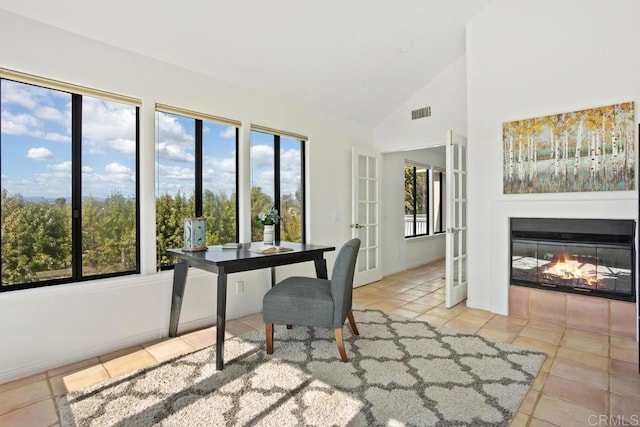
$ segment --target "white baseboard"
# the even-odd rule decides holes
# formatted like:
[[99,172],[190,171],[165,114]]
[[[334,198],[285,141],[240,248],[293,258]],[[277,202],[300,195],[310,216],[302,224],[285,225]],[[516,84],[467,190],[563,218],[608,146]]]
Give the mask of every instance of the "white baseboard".
[[49,358],[40,362],[22,366],[7,370],[0,371],[0,385],[12,381],[78,362],[100,356],[111,352],[138,345],[150,342],[167,336],[167,330],[156,330],[147,333],[118,340],[85,349],[84,351],[76,351],[59,357]]

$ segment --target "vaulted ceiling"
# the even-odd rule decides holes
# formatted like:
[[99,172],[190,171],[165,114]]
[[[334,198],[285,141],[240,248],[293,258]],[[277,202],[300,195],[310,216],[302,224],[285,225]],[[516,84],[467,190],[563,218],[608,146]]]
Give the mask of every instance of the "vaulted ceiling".
[[0,8],[81,35],[248,88],[311,106],[373,127],[465,52],[465,24],[492,0],[326,0],[320,1],[266,0],[112,0],[101,2],[81,0],[2,0]]

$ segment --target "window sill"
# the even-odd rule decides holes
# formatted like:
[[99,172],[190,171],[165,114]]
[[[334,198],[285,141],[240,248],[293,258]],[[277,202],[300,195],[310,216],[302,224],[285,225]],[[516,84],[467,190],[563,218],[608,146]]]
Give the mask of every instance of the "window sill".
[[414,242],[416,241],[429,240],[439,238],[444,236],[447,234],[444,232],[441,233],[429,235],[424,235],[416,236],[404,237],[405,244],[406,243]]

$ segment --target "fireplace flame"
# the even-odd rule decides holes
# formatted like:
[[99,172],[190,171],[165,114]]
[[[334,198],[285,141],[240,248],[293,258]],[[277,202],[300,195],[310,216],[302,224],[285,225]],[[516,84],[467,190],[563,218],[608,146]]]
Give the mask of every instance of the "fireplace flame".
[[592,287],[596,287],[598,283],[596,272],[596,266],[590,263],[586,263],[579,260],[567,253],[566,254],[555,256],[549,266],[542,272],[544,274],[562,279],[577,280],[583,284]]

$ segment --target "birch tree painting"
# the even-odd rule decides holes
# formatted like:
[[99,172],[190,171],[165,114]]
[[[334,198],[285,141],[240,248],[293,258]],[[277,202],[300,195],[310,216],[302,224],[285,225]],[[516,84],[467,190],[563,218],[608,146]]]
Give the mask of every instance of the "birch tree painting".
[[504,173],[504,194],[532,193],[634,190],[636,161],[634,103],[629,102],[573,112],[503,123]]

